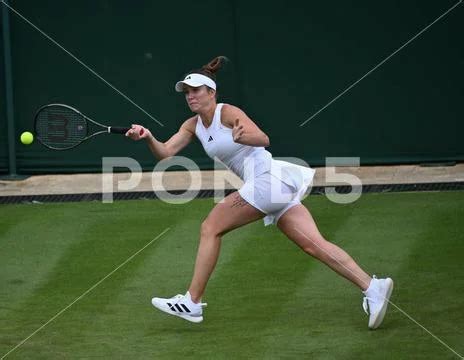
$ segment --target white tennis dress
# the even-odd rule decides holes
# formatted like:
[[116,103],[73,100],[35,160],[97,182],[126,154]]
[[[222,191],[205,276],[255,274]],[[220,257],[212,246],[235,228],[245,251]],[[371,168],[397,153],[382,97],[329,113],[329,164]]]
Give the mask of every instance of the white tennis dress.
[[265,225],[276,224],[280,217],[292,206],[299,204],[309,186],[312,184],[315,170],[310,168],[297,165],[287,162],[272,159],[272,155],[263,147],[256,147],[240,144],[233,141],[232,130],[221,123],[221,111],[224,104],[221,103],[217,105],[211,125],[205,129],[202,120],[198,115],[195,133],[210,158],[220,161],[244,181],[244,185],[240,188],[239,192],[243,199],[256,208],[267,215],[264,219]]

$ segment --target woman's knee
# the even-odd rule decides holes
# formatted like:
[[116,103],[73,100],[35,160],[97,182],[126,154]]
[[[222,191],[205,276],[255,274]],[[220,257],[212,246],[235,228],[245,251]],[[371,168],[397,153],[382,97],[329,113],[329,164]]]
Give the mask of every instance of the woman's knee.
[[319,258],[323,257],[325,253],[324,252],[324,245],[326,241],[322,236],[320,237],[316,237],[312,239],[305,237],[301,247],[303,251],[314,257]]
[[212,221],[207,218],[202,222],[201,226],[200,233],[202,239],[207,238],[215,238],[219,236],[220,236],[221,232],[218,226],[212,222]]

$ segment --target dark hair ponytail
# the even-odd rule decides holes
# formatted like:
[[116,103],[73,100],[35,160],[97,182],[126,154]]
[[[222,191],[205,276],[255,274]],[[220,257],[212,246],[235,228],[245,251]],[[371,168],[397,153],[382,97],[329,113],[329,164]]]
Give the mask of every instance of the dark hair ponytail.
[[216,75],[215,75],[218,71],[225,63],[229,61],[228,57],[222,56],[217,56],[205,65],[204,65],[199,69],[194,70],[189,73],[198,73],[206,76],[210,78],[215,81],[216,81]]

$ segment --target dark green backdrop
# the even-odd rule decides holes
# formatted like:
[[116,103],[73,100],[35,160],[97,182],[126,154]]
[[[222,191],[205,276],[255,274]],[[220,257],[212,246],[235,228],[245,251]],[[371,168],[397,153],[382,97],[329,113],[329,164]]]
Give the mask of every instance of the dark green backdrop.
[[[101,137],[68,152],[52,152],[35,143],[28,147],[19,143],[19,133],[32,129],[33,116],[37,108],[46,103],[62,102],[76,107],[95,120],[120,125],[129,125],[134,122],[148,126],[161,141],[169,138],[189,115],[183,96],[174,92],[174,83],[186,72],[222,53],[232,60],[219,77],[220,100],[241,106],[270,136],[272,155],[300,157],[312,165],[322,165],[326,156],[358,156],[363,164],[428,162],[464,159],[463,131],[464,47],[462,39],[463,4],[456,8],[305,125],[299,125],[457,2],[391,1],[324,2],[174,1],[169,2],[104,0],[60,2],[55,0],[33,1],[9,1],[13,7],[165,125],[161,127],[44,37],[16,15],[10,12],[13,67],[15,120],[18,172],[23,173],[100,171],[102,156],[132,156],[148,170],[153,168],[155,161],[145,146],[120,137]],[[2,52],[0,102],[0,172],[8,172],[3,63]],[[212,167],[197,141],[182,152],[204,168]]]

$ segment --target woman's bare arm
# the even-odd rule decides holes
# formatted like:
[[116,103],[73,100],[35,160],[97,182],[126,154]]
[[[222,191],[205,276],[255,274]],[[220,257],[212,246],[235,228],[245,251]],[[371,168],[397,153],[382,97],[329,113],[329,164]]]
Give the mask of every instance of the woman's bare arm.
[[263,146],[266,147],[270,145],[269,137],[238,107],[226,104],[222,107],[221,119],[224,125],[232,129],[233,138],[235,142],[246,145],[259,147]]
[[196,117],[192,117],[184,122],[177,133],[164,143],[157,140],[148,129],[140,125],[132,125],[132,127],[126,134],[126,136],[136,141],[143,139],[147,141],[148,146],[155,157],[160,160],[174,156],[189,144],[195,136]]

